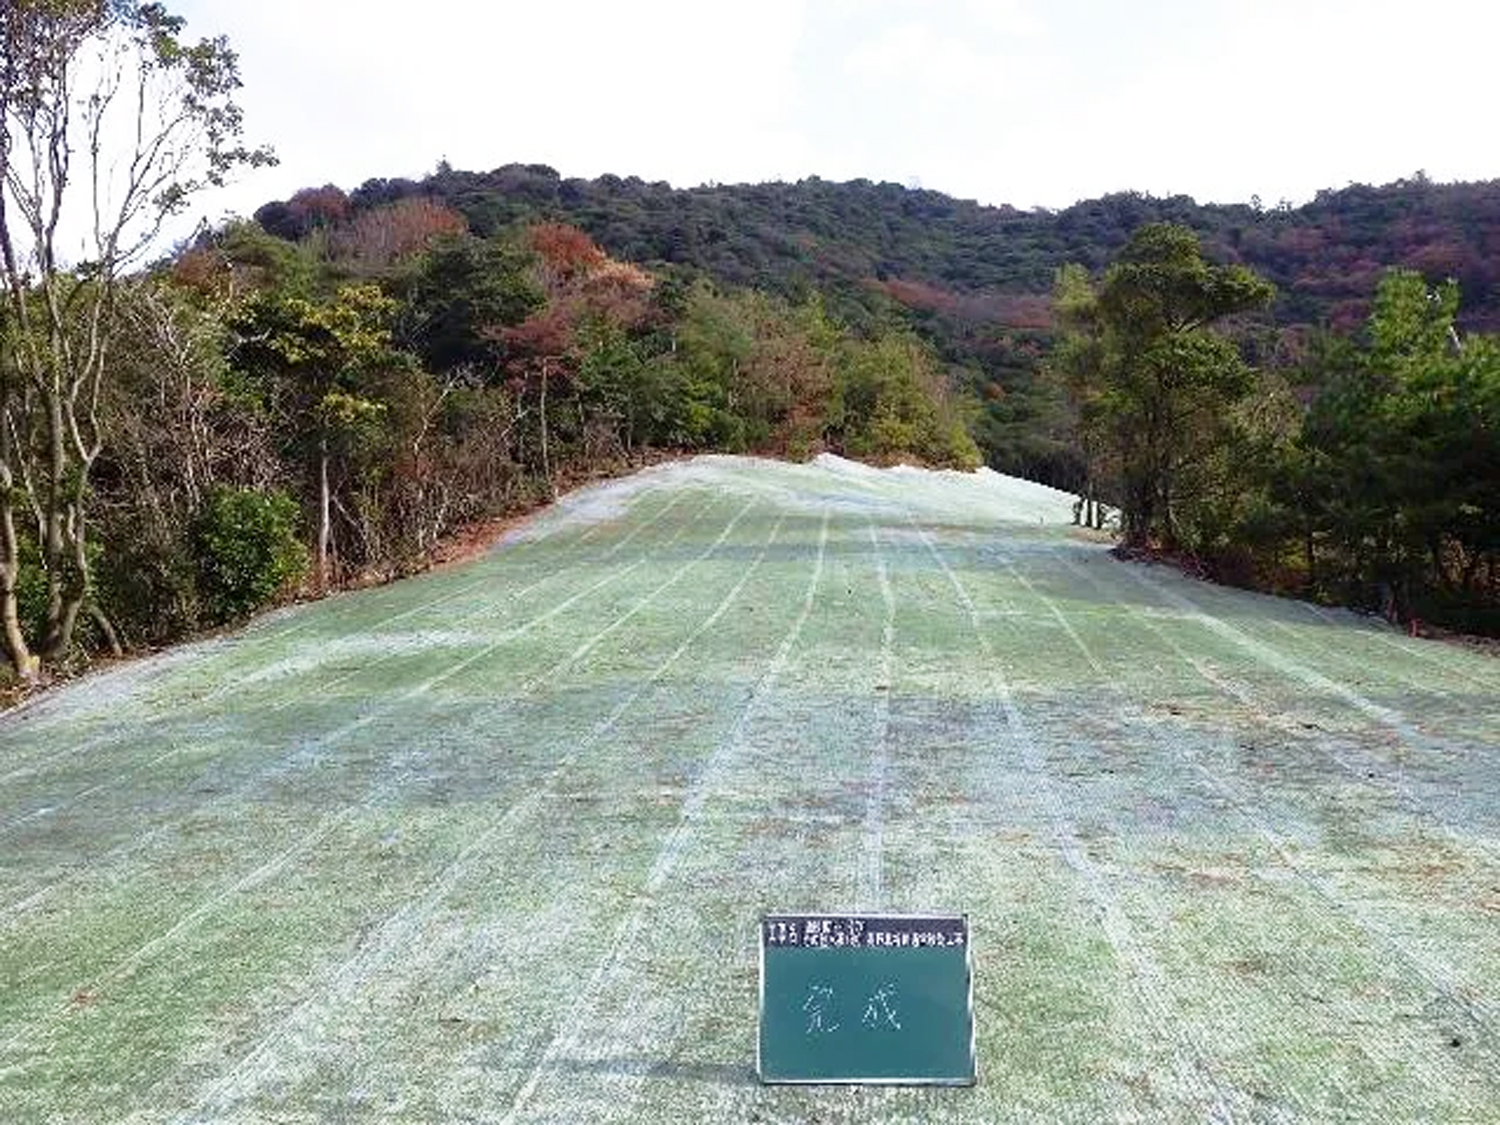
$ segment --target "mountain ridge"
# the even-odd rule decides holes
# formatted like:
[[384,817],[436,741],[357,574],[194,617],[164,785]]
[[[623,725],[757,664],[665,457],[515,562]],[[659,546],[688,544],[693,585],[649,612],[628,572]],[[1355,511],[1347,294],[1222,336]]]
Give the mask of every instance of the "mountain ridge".
[[[433,197],[461,212],[477,234],[487,235],[511,223],[542,219],[572,222],[613,255],[630,261],[696,268],[724,282],[795,294],[805,286],[897,285],[885,295],[920,311],[924,302],[903,300],[900,284],[926,285],[956,296],[1040,296],[1049,293],[1053,272],[1067,261],[1101,269],[1138,225],[1155,221],[1177,222],[1199,231],[1211,256],[1248,265],[1278,285],[1277,323],[1282,326],[1327,324],[1345,330],[1361,323],[1380,273],[1393,265],[1416,269],[1435,280],[1453,276],[1464,291],[1463,325],[1474,330],[1500,328],[1500,180],[1438,184],[1420,174],[1380,186],[1357,184],[1322,191],[1302,206],[1200,203],[1187,196],[1121,191],[1056,210],[983,204],[928,189],[860,179],[840,182],[820,179],[683,188],[608,174],[590,179],[563,176],[545,164],[506,164],[487,172],[458,171],[444,165],[424,179],[370,179],[345,195],[355,213],[411,196]],[[341,192],[330,185],[262,206],[254,216],[268,231],[294,240],[318,222],[318,208],[298,205],[324,192]],[[1025,307],[1014,327],[1035,327],[1035,308]]]

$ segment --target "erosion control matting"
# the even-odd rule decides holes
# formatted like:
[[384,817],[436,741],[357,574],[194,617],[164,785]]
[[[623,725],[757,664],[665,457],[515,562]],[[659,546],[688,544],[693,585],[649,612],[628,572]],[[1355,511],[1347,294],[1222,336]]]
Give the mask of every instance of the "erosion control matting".
[[[1070,533],[1071,497],[1003,477],[704,457],[570,496],[473,564],[275,614],[243,631],[89,677],[0,720],[0,1120],[22,1122],[1057,1122],[1492,1122],[1500,1120],[1500,661],[1404,636],[1350,614],[1218,588],[1110,555]],[[756,1079],[759,926],[766,915],[844,913],[967,916],[979,1084],[958,1089],[761,1086]]]

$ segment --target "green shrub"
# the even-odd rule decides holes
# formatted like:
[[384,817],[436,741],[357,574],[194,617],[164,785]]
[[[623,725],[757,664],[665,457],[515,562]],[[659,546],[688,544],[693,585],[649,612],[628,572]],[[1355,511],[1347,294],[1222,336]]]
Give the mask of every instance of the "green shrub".
[[101,527],[98,541],[102,546],[100,562],[94,571],[97,601],[128,646],[168,644],[192,633],[203,624],[199,590],[198,546],[187,528],[151,526],[137,510],[129,509],[134,521],[113,520]]
[[305,550],[297,538],[298,506],[291,497],[279,489],[266,492],[246,489],[222,488],[215,490],[195,524],[194,536],[206,616],[211,623],[225,623],[243,618],[266,604],[305,571]]

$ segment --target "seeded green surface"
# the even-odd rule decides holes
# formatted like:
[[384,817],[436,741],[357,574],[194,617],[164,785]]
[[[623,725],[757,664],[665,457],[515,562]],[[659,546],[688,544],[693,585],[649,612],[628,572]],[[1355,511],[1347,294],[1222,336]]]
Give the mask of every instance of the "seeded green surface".
[[[98,674],[0,720],[0,1120],[7,1122],[936,1122],[1496,1122],[1500,1114],[1500,662],[1410,639],[1351,615],[1194,583],[1164,569],[1121,563],[1069,533],[1070,497],[996,476],[867,470],[828,458],[807,467],[709,457],[575,495],[474,564],[272,615],[241,633]],[[757,922],[763,911],[967,912],[973,930],[979,1085],[971,1090],[761,1087],[755,1082]]]

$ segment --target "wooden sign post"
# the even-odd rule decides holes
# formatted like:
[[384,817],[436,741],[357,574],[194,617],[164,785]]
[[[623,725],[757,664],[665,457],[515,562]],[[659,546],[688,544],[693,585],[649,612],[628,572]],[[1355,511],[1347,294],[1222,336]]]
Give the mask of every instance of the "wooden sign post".
[[758,1070],[761,1080],[768,1083],[858,1083],[971,1085],[976,1081],[969,930],[964,916],[787,914],[762,918]]

